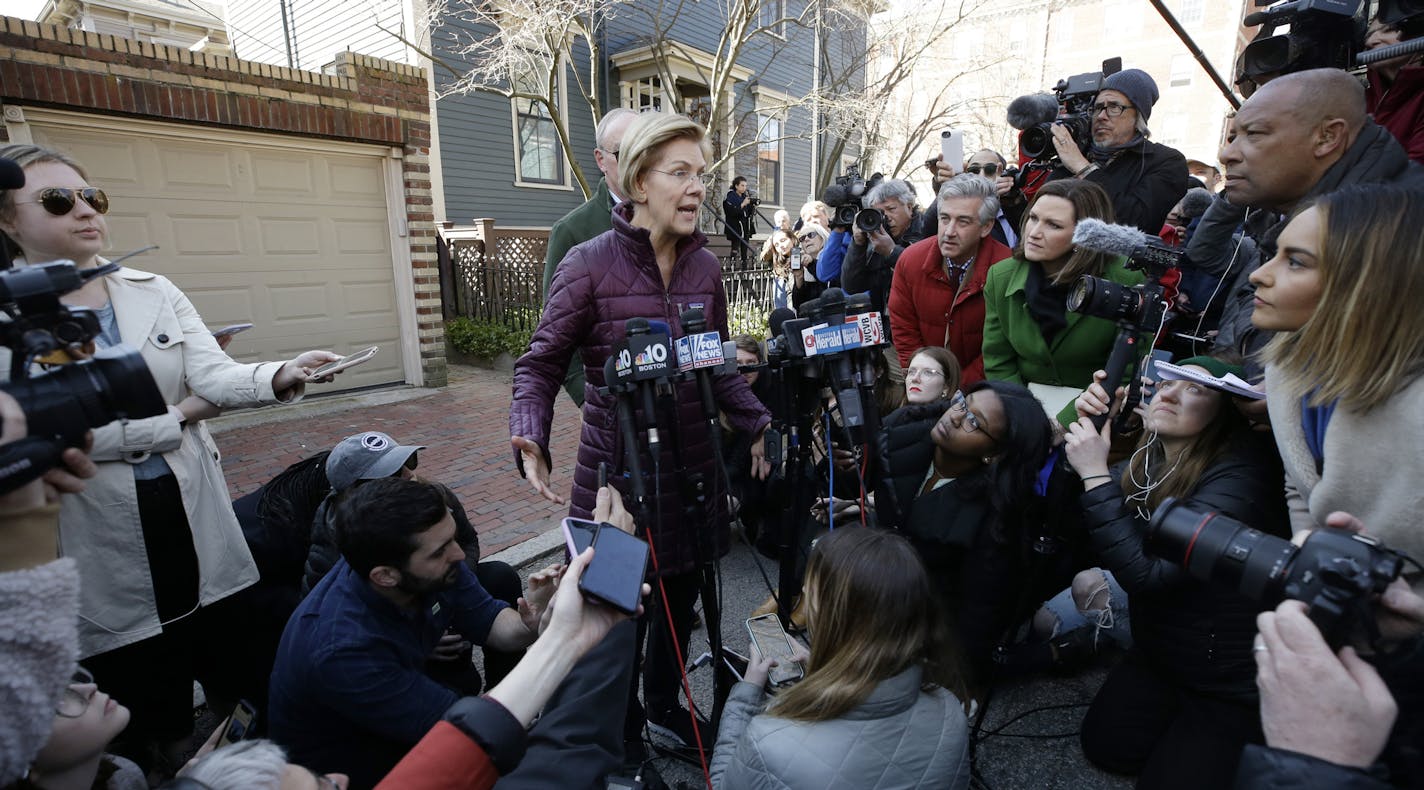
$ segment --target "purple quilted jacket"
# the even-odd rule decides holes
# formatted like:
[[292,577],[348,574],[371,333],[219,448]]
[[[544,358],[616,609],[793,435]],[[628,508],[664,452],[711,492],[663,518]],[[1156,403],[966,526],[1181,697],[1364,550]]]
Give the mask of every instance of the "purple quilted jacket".
[[[574,471],[570,515],[587,519],[594,507],[599,462],[621,473],[613,481],[628,502],[629,489],[623,477],[623,451],[613,399],[596,391],[604,382],[603,368],[614,343],[623,338],[626,319],[639,317],[666,322],[675,337],[680,336],[679,315],[685,308],[702,307],[710,328],[727,335],[727,303],[719,265],[700,232],[680,242],[670,284],[665,289],[646,230],[631,226],[632,205],[626,202],[613,211],[613,229],[570,250],[557,268],[540,323],[533,336],[529,351],[516,362],[509,425],[511,435],[530,438],[543,448],[546,459],[553,405],[572,355],[579,353],[586,375],[582,433]],[[686,383],[676,386],[676,427],[667,419],[658,420],[662,437],[660,523],[650,525],[659,571],[664,576],[694,570],[698,559],[698,539],[712,538],[706,547],[719,557],[727,550],[728,536],[721,498],[717,497],[716,529],[684,515],[684,501],[670,448],[675,430],[687,472],[702,471],[711,482],[715,464],[695,385]],[[758,432],[768,424],[771,418],[740,375],[715,377],[714,392],[719,406],[736,430]],[[651,475],[651,458],[644,448],[642,466]],[[712,490],[725,491],[719,478]]]

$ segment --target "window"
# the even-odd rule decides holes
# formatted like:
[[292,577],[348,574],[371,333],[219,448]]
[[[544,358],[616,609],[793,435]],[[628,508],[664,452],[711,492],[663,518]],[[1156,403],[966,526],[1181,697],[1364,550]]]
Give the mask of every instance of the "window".
[[759,196],[764,203],[774,205],[781,205],[781,169],[783,145],[782,134],[782,122],[779,118],[769,115],[758,115],[757,174],[756,188]]
[[773,35],[785,38],[785,21],[778,21],[786,17],[786,0],[761,0],[759,10],[759,27],[769,27],[769,32]]
[[654,77],[623,83],[623,106],[640,112],[647,111],[661,111],[663,107],[663,91],[660,77]]
[[1179,8],[1176,14],[1177,20],[1183,24],[1196,24],[1201,22],[1203,17],[1203,12],[1204,0],[1181,0]]
[[1186,86],[1191,85],[1194,65],[1193,58],[1187,54],[1176,54],[1172,56],[1171,66],[1170,87]]
[[[565,156],[553,120],[546,105],[531,98],[517,97],[513,99],[516,183],[566,186]],[[515,89],[517,93],[543,94],[542,74],[527,73],[515,81]],[[563,86],[560,80],[556,87],[559,94],[555,99],[556,106],[563,106]]]

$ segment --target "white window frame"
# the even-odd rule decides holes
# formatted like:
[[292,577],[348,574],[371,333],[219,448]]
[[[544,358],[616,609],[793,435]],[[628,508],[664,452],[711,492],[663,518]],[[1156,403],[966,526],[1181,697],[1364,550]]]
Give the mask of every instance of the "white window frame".
[[[784,20],[787,15],[787,0],[761,0],[757,10],[758,16],[758,26],[765,24],[767,20],[767,9],[774,9],[774,19]],[[782,40],[786,40],[786,21],[781,21],[765,32],[769,35]]]
[[[522,169],[522,154],[519,137],[519,99],[511,97],[510,101],[512,154],[515,177],[512,185],[519,188],[570,191],[574,189],[572,182],[572,166],[569,160],[569,154],[562,140],[557,140],[562,158],[562,182],[524,181]],[[557,84],[558,98],[556,102],[559,115],[565,129],[568,129],[568,111],[567,72],[560,59],[555,58],[554,67],[559,69]]]

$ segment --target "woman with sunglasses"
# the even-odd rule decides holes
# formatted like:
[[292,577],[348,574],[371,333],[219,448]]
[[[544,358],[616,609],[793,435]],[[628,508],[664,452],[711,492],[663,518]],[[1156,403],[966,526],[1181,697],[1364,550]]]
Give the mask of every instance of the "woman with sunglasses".
[[[647,445],[625,449],[619,429],[615,397],[597,389],[605,383],[605,363],[615,364],[616,346],[627,337],[626,321],[636,318],[665,322],[672,336],[681,336],[680,314],[695,307],[704,311],[707,330],[727,337],[727,300],[718,262],[698,228],[698,216],[711,176],[705,172],[711,152],[705,129],[690,118],[669,113],[643,113],[628,126],[621,145],[620,193],[628,198],[613,211],[613,229],[570,250],[556,272],[546,306],[527,353],[516,362],[509,425],[516,463],[537,496],[561,504],[566,500],[550,485],[550,427],[554,400],[572,358],[578,353],[587,375],[580,444],[574,465],[571,516],[588,519],[594,507],[601,463],[612,469],[607,479],[629,497],[622,474],[627,449],[640,451],[651,513],[637,513],[652,545],[652,573],[667,591],[674,634],[668,635],[664,617],[654,620],[643,674],[647,721],[660,733],[686,744],[696,744],[692,721],[678,701],[681,671],[700,579],[699,564],[726,553],[730,535],[721,499],[713,497],[697,518],[687,516],[692,494],[684,485],[690,474],[699,474],[716,489],[712,440],[695,383],[674,384],[673,406],[644,416],[663,436],[656,459]],[[751,436],[751,471],[758,480],[767,476],[763,433],[771,417],[741,375],[713,378],[713,401],[734,429]],[[633,705],[625,733],[637,747],[644,723]],[[680,452],[676,458],[671,447],[675,437]],[[699,740],[711,743],[710,731]]]
[[909,538],[928,567],[938,593],[937,610],[956,634],[961,654],[953,657],[963,670],[971,692],[982,691],[995,645],[1009,626],[1020,597],[1028,545],[1026,526],[1030,518],[1037,474],[1047,458],[1052,437],[1051,424],[1034,396],[1019,384],[983,380],[945,400],[903,407],[885,419],[879,465],[883,471],[876,487],[876,514],[881,526],[900,530]]
[[[124,267],[62,297],[63,303],[96,311],[102,331],[94,341],[100,349],[123,343],[138,349],[170,407],[164,416],[110,424],[95,431],[92,455],[100,470],[82,494],[62,498],[61,551],[77,561],[81,576],[80,654],[103,685],[130,703],[134,718],[125,736],[125,751],[142,764],[148,761],[141,744],[181,744],[192,731],[192,682],[198,668],[222,660],[230,634],[223,632],[212,608],[259,576],[234,515],[214,443],[202,421],[225,408],[294,401],[301,396],[314,368],[339,358],[328,351],[310,351],[285,362],[239,364],[223,353],[186,296],[165,277]],[[107,236],[108,197],[89,183],[80,163],[64,154],[30,144],[0,147],[0,156],[16,161],[25,170],[26,186],[0,193],[0,242],[22,255],[17,264],[69,259],[81,269],[99,267]]]
[[63,692],[56,706],[48,739],[33,761],[25,778],[6,786],[6,790],[144,790],[149,786],[143,772],[129,760],[105,753],[106,747],[129,725],[130,711],[109,695],[101,691],[88,671],[79,668]]
[[[1130,458],[1109,468],[1108,457],[1113,420],[1098,431],[1090,417],[1105,413],[1106,393],[1100,383],[1092,385],[1074,404],[1080,416],[1066,436],[1066,456],[1082,480],[1082,519],[1096,559],[1128,595],[1132,648],[1109,674],[1084,718],[1080,737],[1086,757],[1110,772],[1138,775],[1138,787],[1194,788],[1230,785],[1244,744],[1262,742],[1252,646],[1260,606],[1230,585],[1204,583],[1190,577],[1181,565],[1182,556],[1165,556],[1147,543],[1148,525],[1154,511],[1170,496],[1199,511],[1220,513],[1273,536],[1288,536],[1279,467],[1266,440],[1251,431],[1227,393],[1191,380],[1164,380],[1142,410],[1144,430]],[[1118,608],[1100,572],[1090,571],[1102,583],[1103,596],[1075,601],[1090,628],[1108,628],[1107,611]],[[1181,368],[1208,376],[1241,375],[1241,368],[1208,356],[1182,360]]]

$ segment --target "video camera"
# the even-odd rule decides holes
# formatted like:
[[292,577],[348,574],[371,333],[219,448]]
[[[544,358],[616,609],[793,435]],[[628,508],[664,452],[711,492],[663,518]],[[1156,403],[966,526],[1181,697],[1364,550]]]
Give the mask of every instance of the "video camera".
[[[1256,7],[1271,6],[1248,15],[1242,21],[1244,27],[1260,26],[1258,33],[1242,51],[1238,60],[1236,84],[1242,95],[1249,98],[1263,80],[1293,72],[1322,67],[1348,70],[1354,66],[1354,55],[1362,46],[1369,4],[1354,0],[1290,0],[1271,5],[1271,0],[1255,0]],[[1412,5],[1416,0],[1382,0],[1379,12],[1408,16],[1406,5]],[[1289,32],[1276,35],[1276,29],[1288,25]]]
[[[10,380],[0,388],[15,398],[27,417],[28,438],[0,447],[0,493],[11,491],[57,465],[64,448],[83,446],[87,432],[120,419],[155,417],[168,409],[143,358],[135,351],[118,348],[101,350],[91,358],[75,361],[77,354],[101,332],[98,316],[91,310],[63,305],[59,297],[119,268],[116,263],[81,271],[69,260],[0,271],[0,309],[9,319],[0,321],[0,342],[11,351]],[[36,362],[58,366],[44,373],[32,376],[29,368]]]
[[1314,530],[1299,547],[1286,539],[1268,535],[1218,513],[1195,510],[1170,497],[1155,510],[1148,531],[1148,544],[1157,555],[1179,562],[1190,575],[1204,582],[1229,585],[1250,599],[1270,608],[1287,598],[1305,602],[1310,617],[1333,648],[1339,649],[1359,626],[1364,628],[1373,642],[1379,636],[1369,609],[1370,602],[1401,575],[1406,556],[1366,536],[1334,528]]
[[[1023,131],[1020,137],[1020,149],[1023,156],[1043,164],[1054,162],[1058,157],[1053,142],[1053,126],[1066,126],[1079,150],[1085,152],[1092,146],[1092,106],[1105,78],[1121,70],[1122,58],[1116,57],[1104,61],[1100,72],[1078,74],[1059,81],[1053,89],[1057,104],[1056,111],[1049,117],[1046,102],[1029,100],[1037,109],[1037,117],[1019,121],[1024,125],[1012,124]],[[1024,100],[1030,97],[1022,97],[1014,102],[1021,107],[1025,106]]]
[[878,227],[889,227],[882,211],[872,208],[863,208],[863,200],[866,194],[883,180],[883,174],[876,172],[867,180],[861,177],[858,166],[852,165],[846,169],[846,174],[835,179],[834,183],[823,190],[822,201],[832,209],[831,230],[848,230],[855,226],[868,234]]

